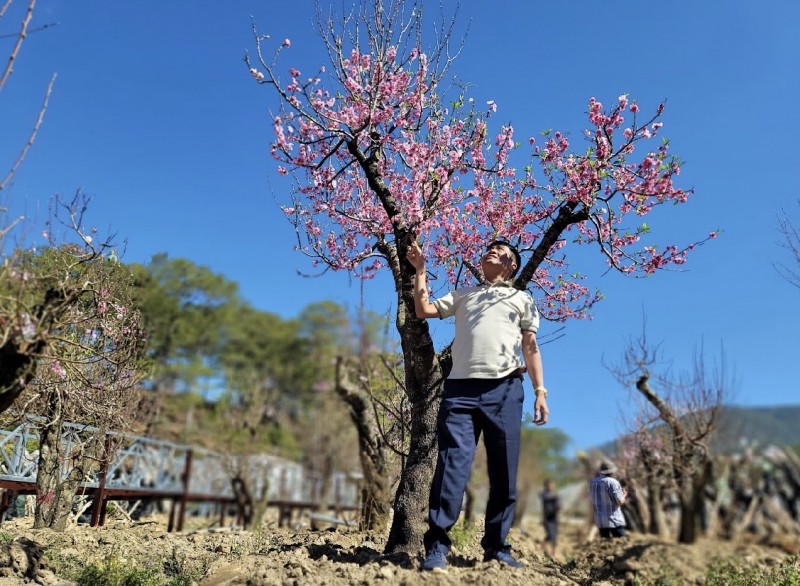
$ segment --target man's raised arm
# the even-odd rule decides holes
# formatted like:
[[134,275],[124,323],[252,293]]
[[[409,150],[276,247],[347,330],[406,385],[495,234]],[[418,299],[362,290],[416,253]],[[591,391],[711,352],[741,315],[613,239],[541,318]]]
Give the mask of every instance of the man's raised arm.
[[412,242],[407,253],[407,258],[415,269],[414,288],[415,312],[417,317],[422,319],[440,316],[435,305],[430,302],[428,295],[425,262],[424,257],[420,247],[416,242]]

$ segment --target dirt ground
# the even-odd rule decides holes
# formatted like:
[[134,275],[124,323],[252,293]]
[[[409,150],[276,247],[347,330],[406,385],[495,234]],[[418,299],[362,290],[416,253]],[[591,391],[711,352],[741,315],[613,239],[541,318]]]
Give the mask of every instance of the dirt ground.
[[689,547],[634,533],[620,540],[584,542],[583,525],[562,523],[562,541],[556,560],[544,555],[540,542],[543,534],[535,520],[511,534],[514,551],[526,566],[520,570],[503,567],[496,562],[482,563],[479,530],[459,531],[450,558],[450,566],[446,572],[421,573],[418,569],[420,558],[387,557],[382,554],[385,536],[361,533],[352,528],[328,526],[314,532],[304,525],[296,529],[280,528],[272,521],[260,532],[203,527],[205,520],[190,519],[191,528],[181,533],[167,533],[163,516],[136,521],[109,519],[102,529],[79,524],[62,533],[32,529],[30,519],[11,519],[0,527],[0,586],[22,584],[67,585],[75,583],[66,578],[93,564],[100,568],[149,568],[176,579],[173,583],[207,586],[238,585],[412,585],[501,584],[527,586],[580,584],[702,584],[707,566],[717,560],[732,560],[749,565],[773,566],[800,547],[798,537],[739,543],[704,540]]

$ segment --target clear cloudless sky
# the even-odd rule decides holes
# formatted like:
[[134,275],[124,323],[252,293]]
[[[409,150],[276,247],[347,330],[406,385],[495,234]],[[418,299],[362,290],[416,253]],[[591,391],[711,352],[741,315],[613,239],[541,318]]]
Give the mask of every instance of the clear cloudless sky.
[[[689,205],[666,208],[646,218],[661,243],[686,244],[720,228],[720,237],[693,253],[684,270],[636,280],[604,272],[601,256],[580,252],[580,267],[607,297],[593,312],[594,319],[568,323],[563,336],[543,347],[552,424],[571,436],[573,451],[606,442],[625,429],[621,414],[630,412],[631,391],[620,386],[600,362],[617,360],[627,340],[640,332],[645,314],[649,339],[660,342],[676,373],[688,370],[694,350],[703,342],[710,361],[723,352],[735,377],[730,402],[750,406],[796,404],[800,291],[778,276],[772,263],[792,261],[778,243],[777,215],[785,208],[800,225],[800,150],[796,147],[800,121],[800,4],[795,0],[675,0],[666,4],[628,0],[555,2],[463,0],[458,15],[459,31],[467,31],[464,48],[452,71],[468,83],[477,103],[495,99],[499,107],[491,123],[512,122],[521,140],[549,127],[569,132],[579,150],[590,96],[609,105],[626,92],[649,114],[666,98],[663,134],[685,163],[679,182],[697,191]],[[31,218],[28,241],[36,244],[50,196],[83,190],[92,197],[88,223],[128,241],[124,261],[145,263],[157,252],[191,259],[239,283],[242,295],[258,308],[294,318],[309,303],[330,299],[356,309],[363,292],[360,283],[340,273],[309,280],[298,273],[311,270],[306,258],[293,250],[294,234],[275,203],[286,189],[269,154],[274,96],[251,79],[241,58],[254,48],[250,19],[277,44],[285,37],[293,41],[280,63],[314,72],[327,59],[313,28],[313,0],[139,0],[133,2],[38,0],[32,28],[59,23],[29,35],[0,99],[0,161],[8,168],[33,127],[50,75],[58,75],[40,135],[2,201]],[[379,312],[393,312],[395,297],[387,276],[364,284],[365,304]],[[20,0],[0,23],[2,55],[8,54],[27,2]],[[434,322],[431,330],[441,346],[452,334],[451,323]],[[430,18],[441,19],[438,2],[426,2]],[[555,331],[558,325],[545,323],[540,335]]]

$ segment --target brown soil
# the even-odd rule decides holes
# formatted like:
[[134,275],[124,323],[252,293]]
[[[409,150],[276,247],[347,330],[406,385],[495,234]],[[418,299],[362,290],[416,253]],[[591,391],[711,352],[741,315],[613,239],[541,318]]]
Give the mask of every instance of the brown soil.
[[143,521],[109,520],[102,529],[79,525],[59,534],[46,530],[32,530],[28,519],[7,520],[0,529],[0,586],[16,584],[74,585],[67,577],[93,564],[107,572],[115,567],[157,570],[158,575],[182,576],[184,584],[194,583],[202,586],[243,585],[411,585],[502,584],[522,586],[654,583],[701,584],[707,568],[714,560],[731,560],[741,564],[773,567],[790,553],[797,552],[800,541],[795,537],[763,543],[704,540],[689,547],[634,533],[620,540],[581,542],[579,525],[562,525],[563,543],[556,561],[543,554],[540,541],[542,534],[537,524],[528,525],[525,533],[515,530],[511,535],[515,553],[524,563],[524,569],[503,568],[496,562],[482,563],[478,531],[460,532],[446,572],[423,573],[418,570],[420,558],[382,556],[384,537],[341,527],[320,530],[279,528],[269,522],[261,532],[249,532],[237,529],[202,529],[203,521],[193,520],[196,528],[182,533],[167,533],[163,517]]

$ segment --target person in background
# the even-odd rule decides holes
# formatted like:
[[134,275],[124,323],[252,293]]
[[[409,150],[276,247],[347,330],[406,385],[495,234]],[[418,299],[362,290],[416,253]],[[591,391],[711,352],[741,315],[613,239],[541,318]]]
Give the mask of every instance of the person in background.
[[616,468],[612,463],[605,461],[600,464],[597,475],[590,481],[590,498],[596,525],[602,538],[612,538],[623,537],[625,533],[625,520],[621,508],[627,497],[627,492],[613,476],[616,472]]
[[545,552],[550,548],[550,557],[555,559],[557,550],[558,524],[558,515],[561,508],[561,502],[552,479],[546,479],[544,483],[544,489],[541,493],[542,516],[542,520],[545,531],[545,539],[543,544]]

